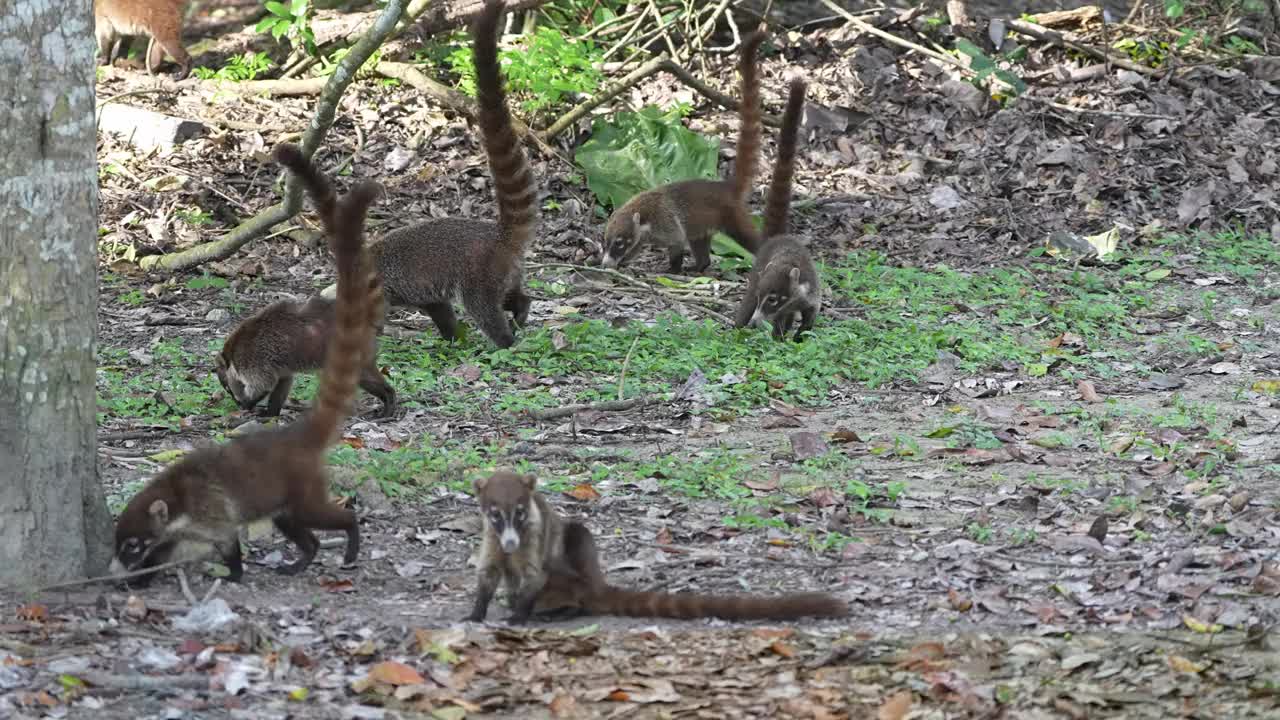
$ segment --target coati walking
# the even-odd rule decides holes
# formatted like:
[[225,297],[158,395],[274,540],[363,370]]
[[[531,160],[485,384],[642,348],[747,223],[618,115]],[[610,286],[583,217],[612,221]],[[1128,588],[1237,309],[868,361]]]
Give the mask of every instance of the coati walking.
[[[267,406],[260,414],[265,417],[278,416],[289,395],[295,374],[315,372],[323,367],[329,340],[334,335],[335,301],[317,294],[304,302],[284,300],[271,304],[243,321],[228,335],[220,352],[215,359],[215,371],[220,383],[241,409],[251,410],[267,397]],[[384,418],[393,416],[396,408],[396,393],[377,367],[376,327],[367,352],[368,361],[360,370],[359,386],[380,400],[382,406],[376,417]],[[373,296],[368,302],[382,306],[381,284],[374,274]]]
[[94,0],[95,33],[99,51],[99,62],[103,65],[110,65],[118,54],[124,42],[123,36],[149,36],[145,61],[148,72],[155,73],[167,52],[179,66],[175,79],[185,79],[190,72],[191,60],[181,41],[184,0]]
[[802,333],[812,329],[821,304],[821,284],[815,265],[802,239],[786,233],[798,132],[806,87],[804,80],[796,78],[791,82],[779,140],[778,156],[767,197],[764,228],[765,243],[756,254],[744,296],[736,310],[735,327],[758,327],[762,321],[770,321],[774,338],[783,339],[789,331],[797,315],[801,318],[793,339],[800,342]]
[[312,529],[346,531],[345,564],[354,563],[359,552],[359,528],[354,512],[329,502],[325,452],[334,441],[352,402],[361,369],[366,363],[374,328],[381,320],[381,303],[371,303],[369,272],[363,263],[363,228],[366,211],[380,191],[375,183],[361,183],[339,201],[328,178],[317,172],[296,146],[283,145],[276,148],[276,158],[303,179],[315,201],[331,241],[336,260],[338,280],[333,341],[329,343],[317,398],[306,417],[290,425],[246,435],[223,445],[198,449],[163,470],[132,498],[116,522],[113,571],[148,569],[185,552],[187,544],[213,544],[230,570],[228,580],[239,581],[243,572],[238,527],[266,517],[300,550],[297,560],[280,569],[287,574],[299,573],[312,561],[320,545]]
[[497,53],[498,23],[505,5],[501,1],[488,0],[475,23],[473,49],[477,91],[478,120],[494,183],[498,210],[498,222],[464,219],[437,219],[392,231],[367,249],[383,281],[386,298],[391,304],[418,307],[429,315],[447,341],[456,338],[457,320],[452,303],[457,297],[480,330],[497,346],[505,349],[515,343],[514,329],[506,313],[511,312],[516,327],[526,324],[531,300],[523,291],[523,254],[534,232],[536,217],[536,192],[532,172],[515,133],[507,107]]
[[474,482],[485,526],[479,557],[478,581],[473,608],[467,620],[481,622],[500,583],[505,585],[511,596],[512,622],[525,622],[533,613],[556,612],[644,617],[689,618],[717,617],[734,620],[759,619],[790,619],[808,616],[846,616],[847,604],[826,593],[807,593],[776,596],[712,595],[634,591],[611,586],[605,578],[591,533],[582,522],[563,520],[536,489],[535,476],[500,472]]
[[755,252],[761,242],[746,205],[759,159],[762,129],[760,93],[756,55],[766,33],[757,30],[744,39],[739,64],[741,84],[740,132],[732,179],[719,181],[698,179],[675,182],[635,195],[611,215],[605,228],[602,267],[615,269],[628,261],[647,244],[667,250],[670,273],[681,273],[685,255],[692,253],[694,272],[703,272],[710,264],[710,238],[717,229],[731,236],[748,251]]

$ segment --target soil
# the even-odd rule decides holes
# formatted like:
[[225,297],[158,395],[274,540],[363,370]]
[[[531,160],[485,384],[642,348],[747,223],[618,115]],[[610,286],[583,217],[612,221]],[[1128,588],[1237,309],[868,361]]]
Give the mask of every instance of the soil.
[[[271,572],[292,550],[270,531],[251,530],[245,582],[232,585],[189,571],[196,596],[212,590],[239,619],[205,632],[174,629],[193,604],[167,579],[144,591],[90,587],[9,598],[0,643],[0,713],[18,717],[610,717],[1017,718],[1275,717],[1280,711],[1280,656],[1272,632],[1280,607],[1280,405],[1267,383],[1279,375],[1275,267],[1244,278],[1215,276],[1194,242],[1185,243],[1166,282],[1181,304],[1131,318],[1124,348],[1086,348],[1082,356],[1122,350],[1136,358],[1103,374],[1030,376],[1019,366],[964,372],[943,356],[925,374],[876,387],[844,382],[811,408],[776,403],[725,421],[676,401],[547,421],[495,410],[454,412],[440,396],[401,389],[407,408],[390,421],[352,420],[345,439],[370,453],[415,442],[487,447],[484,463],[555,468],[560,458],[694,458],[730,449],[763,453],[752,492],[767,497],[816,443],[856,460],[850,480],[872,490],[869,504],[819,488],[775,510],[785,527],[827,529],[858,539],[839,548],[803,544],[781,529],[728,527],[732,503],[662,491],[654,478],[548,494],[566,514],[588,518],[614,583],[672,591],[737,592],[831,591],[850,602],[849,618],[780,624],[593,618],[508,626],[496,606],[487,625],[467,624],[479,516],[459,481],[475,470],[464,461],[423,470],[420,491],[406,499],[337,471],[361,517],[364,553],[358,567],[340,568],[340,547],[329,542],[311,569],[293,578]],[[1184,86],[1121,70],[1071,84],[1055,73],[1078,62],[1054,47],[1017,37],[1030,51],[1022,70],[1034,97],[1003,108],[918,55],[830,22],[807,27],[764,61],[765,105],[777,112],[787,72],[802,71],[811,83],[793,229],[810,237],[819,260],[874,250],[894,265],[979,272],[995,267],[1032,271],[1028,255],[1056,231],[1088,236],[1116,226],[1134,253],[1149,247],[1155,232],[1279,234],[1275,67],[1210,63],[1181,73]],[[237,319],[280,297],[301,297],[329,284],[333,271],[309,218],[177,279],[138,271],[135,255],[177,250],[214,237],[277,200],[268,151],[310,122],[312,98],[222,96],[210,82],[158,86],[141,71],[114,68],[98,82],[99,96],[205,122],[209,132],[166,151],[142,154],[115,137],[101,136],[103,259],[99,346],[131,374],[176,372],[161,346],[208,358]],[[362,80],[349,90],[318,162],[330,168],[350,158],[350,177],[376,177],[388,190],[371,217],[375,233],[434,216],[490,217],[491,182],[472,128],[409,88]],[[574,318],[623,323],[697,308],[553,264],[590,264],[601,226],[591,194],[562,159],[530,151],[547,210],[528,276],[568,286]],[[186,412],[177,428],[149,425],[126,413],[100,412],[101,479],[117,501],[159,466],[152,454],[207,442],[252,419],[213,396],[219,412]],[[1100,408],[1120,404],[1135,418],[1212,408],[1185,427],[1144,427],[1151,444],[1112,448],[1054,407]],[[654,76],[612,106],[695,101],[692,129],[731,138],[737,120],[666,76]],[[977,417],[999,442],[988,448],[925,436],[960,415]],[[204,66],[267,43],[251,30],[221,32],[194,60]],[[435,333],[424,315],[398,309],[386,333],[399,341]],[[533,326],[566,324],[563,299],[535,292]],[[1160,341],[1174,332],[1192,332],[1216,350],[1195,356]],[[1204,320],[1194,303],[1210,285],[1222,306],[1244,311]],[[646,280],[663,266],[655,254],[626,271]],[[712,56],[708,76],[729,78],[731,57]],[[856,299],[840,298],[829,312],[857,317]],[[398,40],[383,58],[408,59],[415,47]],[[478,388],[480,369],[464,363],[453,371]],[[209,214],[207,226],[179,221],[191,207]],[[717,297],[732,297],[737,279],[718,276]],[[210,366],[190,366],[187,379],[208,383]],[[889,440],[916,437],[920,448],[900,453]],[[556,140],[565,157],[586,132]],[[1057,431],[1072,430],[1076,445],[1050,443]],[[580,378],[548,378],[568,392]],[[182,402],[161,388],[151,401]],[[823,5],[795,3],[822,17]]]

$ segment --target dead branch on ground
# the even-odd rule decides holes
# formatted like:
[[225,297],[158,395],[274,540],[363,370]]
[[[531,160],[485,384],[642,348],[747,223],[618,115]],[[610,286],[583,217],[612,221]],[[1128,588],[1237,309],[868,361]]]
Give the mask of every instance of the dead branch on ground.
[[617,400],[565,405],[557,408],[540,409],[530,409],[525,412],[535,420],[543,421],[570,416],[586,411],[619,412],[655,403],[656,399],[638,397],[625,400]]
[[[301,141],[302,151],[306,157],[311,158],[334,123],[338,104],[347,88],[354,80],[359,70],[391,33],[402,14],[405,0],[389,0],[377,20],[335,67],[319,97],[312,121]],[[302,208],[302,186],[290,173],[286,180],[284,201],[262,211],[219,239],[178,252],[143,258],[139,265],[145,270],[161,268],[173,272],[197,266],[204,262],[226,258],[249,242],[265,234],[270,227],[295,215]]]

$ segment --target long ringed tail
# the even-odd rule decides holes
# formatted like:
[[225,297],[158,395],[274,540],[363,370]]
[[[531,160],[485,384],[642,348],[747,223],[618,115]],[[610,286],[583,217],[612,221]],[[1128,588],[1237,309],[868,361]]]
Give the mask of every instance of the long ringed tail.
[[378,184],[368,181],[359,183],[339,201],[329,179],[315,168],[295,145],[281,145],[276,148],[275,158],[301,178],[317,205],[334,253],[337,270],[334,334],[328,346],[318,391],[312,407],[302,425],[305,442],[309,447],[325,448],[335,440],[340,426],[350,412],[362,367],[365,363],[374,332],[374,321],[381,311],[381,302],[376,309],[370,307],[370,301],[381,300],[381,282],[372,276],[363,252],[364,224],[367,211],[380,192]]
[[587,608],[592,614],[638,617],[655,617],[685,619],[714,617],[731,620],[771,619],[786,620],[808,617],[838,617],[847,615],[848,609],[846,604],[833,596],[822,593],[803,593],[773,596],[733,595],[706,595],[687,593],[668,593],[635,591],[609,586],[588,601]]
[[477,92],[478,120],[490,168],[495,184],[500,229],[499,248],[513,258],[520,259],[533,233],[536,219],[536,192],[532,171],[514,129],[506,101],[498,58],[497,37],[499,21],[505,6],[501,0],[487,0],[475,23],[473,49]]
[[751,191],[760,155],[762,139],[762,124],[759,74],[756,57],[759,48],[767,35],[763,30],[757,30],[744,38],[739,63],[741,82],[740,128],[737,152],[733,168],[733,185],[735,196],[744,202]]
[[764,220],[764,237],[769,238],[786,233],[792,192],[791,186],[794,173],[798,131],[801,120],[806,83],[802,78],[795,78],[790,81],[787,103],[780,130],[777,159],[767,196]]

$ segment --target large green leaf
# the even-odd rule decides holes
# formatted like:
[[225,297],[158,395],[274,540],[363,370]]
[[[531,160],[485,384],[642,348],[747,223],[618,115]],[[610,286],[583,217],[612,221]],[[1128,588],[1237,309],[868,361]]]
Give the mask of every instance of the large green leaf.
[[637,112],[620,112],[610,120],[599,118],[593,122],[592,137],[576,151],[575,160],[584,169],[588,186],[603,206],[616,208],[638,193],[670,182],[687,179],[716,177],[719,141],[690,131],[681,124],[677,113],[664,113],[655,107],[646,107]]

